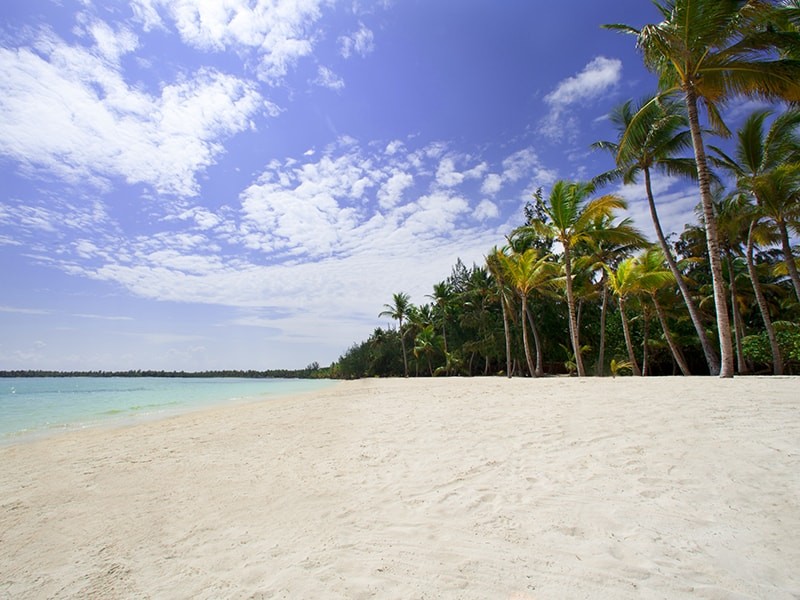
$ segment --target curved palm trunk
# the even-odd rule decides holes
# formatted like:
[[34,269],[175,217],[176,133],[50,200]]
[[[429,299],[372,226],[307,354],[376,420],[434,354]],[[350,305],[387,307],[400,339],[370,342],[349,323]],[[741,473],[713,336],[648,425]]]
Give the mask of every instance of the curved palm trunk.
[[783,372],[783,361],[778,343],[776,334],[770,317],[767,303],[761,288],[753,258],[754,243],[753,232],[755,221],[753,221],[750,226],[748,236],[747,245],[746,260],[748,271],[753,287],[757,302],[765,327],[770,345],[773,362],[773,373],[780,376]]
[[506,301],[504,293],[501,291],[500,299],[504,328],[506,359],[506,370],[508,379],[512,378],[511,342],[509,320],[507,312]]
[[542,351],[541,340],[531,312],[531,310],[527,311],[528,321],[534,336],[534,343],[536,354],[536,364],[534,374],[535,377],[539,377],[543,375],[543,355]]
[[645,185],[651,216],[658,241],[665,256],[669,268],[673,275],[681,293],[700,342],[710,374],[718,375],[720,370],[719,357],[709,339],[695,302],[685,281],[680,271],[661,227],[652,191],[649,168],[644,168]]
[[566,285],[569,319],[570,337],[573,348],[578,375],[580,377],[585,376],[585,371],[582,359],[579,340],[575,301],[573,291],[571,272],[571,261],[569,244],[564,244],[564,257],[565,265]]
[[710,189],[710,176],[700,128],[697,106],[697,97],[693,87],[687,86],[684,90],[691,134],[697,166],[698,178],[703,211],[703,215],[713,286],[720,351],[720,364],[719,377],[724,378],[732,378],[734,374],[734,365],[730,321],[729,321],[718,239],[716,220],[713,210],[713,204]]
[[409,376],[408,370],[407,353],[404,339],[403,324],[402,319],[399,319],[399,323],[401,344],[403,356],[404,368],[404,377],[408,378]]
[[663,332],[673,357],[673,358],[678,365],[683,375],[688,376],[691,374],[682,352],[675,342],[668,327],[665,313],[655,294],[650,294]]
[[729,252],[726,252],[726,262],[729,274],[729,283],[731,306],[733,317],[734,329],[733,327],[734,341],[738,370],[738,374],[746,374],[749,372],[743,352],[742,340],[744,328],[737,300],[737,290],[733,262]]
[[605,355],[606,331],[606,324],[608,297],[608,293],[607,274],[604,269],[601,278],[602,292],[602,300],[600,320],[600,334],[598,358],[598,362],[596,366],[596,376],[603,376],[605,373],[604,369]]
[[523,344],[528,370],[529,374],[533,377],[535,376],[535,368],[533,359],[531,354],[528,336],[527,315],[527,295],[520,293],[521,309],[521,323],[523,335]]
[[621,295],[618,300],[624,335],[629,362],[631,363],[632,374],[635,376],[641,376],[642,374],[633,351],[633,347],[628,320],[625,311],[625,300]]
[[643,330],[643,350],[642,373],[643,377],[649,375],[649,346],[648,342],[649,334],[649,317],[647,308],[643,306],[642,308]]
[[784,259],[799,303],[800,301],[800,278],[794,258],[789,239],[786,223],[782,220],[778,222],[781,238],[782,250],[784,255]]

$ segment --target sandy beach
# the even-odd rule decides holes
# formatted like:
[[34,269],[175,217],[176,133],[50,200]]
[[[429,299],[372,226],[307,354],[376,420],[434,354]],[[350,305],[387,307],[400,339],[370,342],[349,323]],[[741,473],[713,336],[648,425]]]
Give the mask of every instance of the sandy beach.
[[800,378],[625,378],[611,379],[456,379],[366,380],[341,383],[320,392],[244,406],[220,408],[122,428],[76,432],[0,449],[0,598],[719,598],[798,599],[800,586]]

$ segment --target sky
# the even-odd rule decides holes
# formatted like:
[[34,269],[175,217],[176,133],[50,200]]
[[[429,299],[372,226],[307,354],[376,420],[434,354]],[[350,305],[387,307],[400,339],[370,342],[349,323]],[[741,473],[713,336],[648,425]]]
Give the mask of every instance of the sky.
[[[632,37],[601,29],[601,24],[620,22],[638,27],[661,19],[648,0],[563,0],[556,2],[529,0],[3,0],[0,19],[0,369],[127,370],[297,369],[316,361],[325,367],[388,320],[377,316],[395,292],[406,292],[420,305],[460,258],[468,266],[478,262],[524,220],[523,207],[539,186],[546,193],[558,179],[584,180],[613,167],[612,156],[590,150],[591,142],[616,138],[606,114],[617,104],[655,91],[656,79],[644,69]],[[658,177],[654,184],[664,230],[679,232],[694,218],[697,193],[689,183]],[[654,240],[642,186],[605,187],[629,200],[627,215]]]

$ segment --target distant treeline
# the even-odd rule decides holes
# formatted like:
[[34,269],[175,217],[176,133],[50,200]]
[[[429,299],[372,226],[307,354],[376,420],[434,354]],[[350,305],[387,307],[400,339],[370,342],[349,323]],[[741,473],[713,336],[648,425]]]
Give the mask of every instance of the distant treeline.
[[137,370],[119,371],[59,371],[37,370],[10,370],[0,371],[0,377],[15,377],[19,378],[30,377],[127,377],[132,378],[141,377],[180,378],[254,378],[320,379],[329,377],[328,369],[321,369],[317,363],[313,363],[304,369],[295,370],[283,369],[276,369],[260,371],[254,370],[220,370],[196,372],[176,371]]

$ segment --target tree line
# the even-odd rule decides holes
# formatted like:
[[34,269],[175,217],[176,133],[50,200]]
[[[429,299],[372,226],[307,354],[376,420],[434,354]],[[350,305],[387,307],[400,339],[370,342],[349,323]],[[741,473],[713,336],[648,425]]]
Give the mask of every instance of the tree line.
[[98,370],[76,371],[40,370],[8,370],[0,371],[0,377],[6,378],[41,377],[123,377],[134,378],[138,377],[175,378],[280,378],[292,379],[326,378],[329,370],[320,368],[319,363],[313,362],[304,369],[238,370],[212,370],[196,372],[155,370],[142,370],[110,371]]
[[[396,321],[396,327],[377,328],[368,340],[353,345],[329,370],[336,377],[499,374],[535,376],[564,372],[586,375],[712,374],[727,378],[737,374],[796,372],[800,363],[800,282],[797,247],[792,247],[792,236],[800,233],[800,34],[800,3],[795,0],[659,0],[654,3],[663,20],[638,29],[621,23],[603,27],[633,36],[647,68],[657,76],[657,90],[646,97],[621,103],[609,116],[617,137],[593,143],[593,149],[611,154],[614,167],[586,182],[558,180],[546,196],[541,189],[525,207],[524,224],[508,234],[503,245],[488,250],[484,263],[468,268],[459,260],[446,280],[435,284],[426,304],[413,305],[407,293],[397,292],[379,315]],[[698,187],[697,224],[687,226],[675,240],[663,232],[651,178],[656,173],[693,180]],[[625,200],[603,189],[613,183],[643,184],[657,241],[651,244],[624,214]],[[771,107],[754,111],[734,134],[725,123],[725,103],[738,95],[770,101]],[[714,140],[732,137],[732,152]]]

